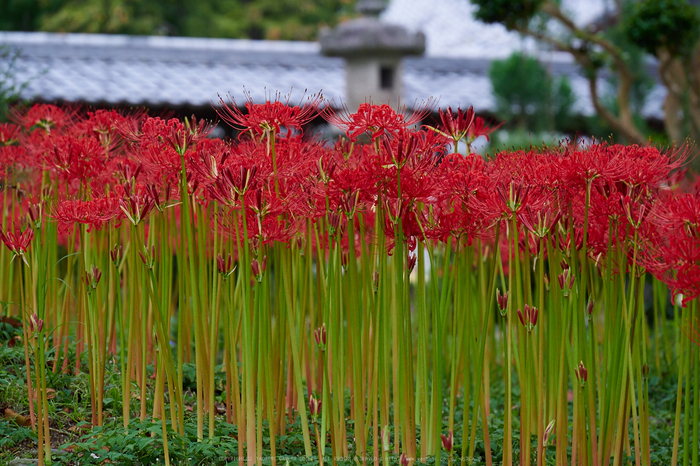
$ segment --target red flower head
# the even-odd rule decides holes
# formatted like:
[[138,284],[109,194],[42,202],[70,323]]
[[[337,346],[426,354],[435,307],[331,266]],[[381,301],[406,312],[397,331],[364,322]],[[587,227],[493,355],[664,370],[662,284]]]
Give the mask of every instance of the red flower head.
[[485,136],[488,142],[489,136],[492,133],[505,123],[503,121],[495,126],[488,126],[483,118],[479,117],[475,117],[473,124],[468,128],[468,138],[472,141],[476,139],[481,136]]
[[19,124],[29,130],[36,128],[43,128],[47,133],[54,129],[61,129],[71,123],[75,114],[75,110],[66,111],[54,105],[46,104],[36,104],[22,115],[21,110],[14,113],[13,118]]
[[59,224],[59,230],[65,231],[73,227],[75,222],[88,225],[88,231],[95,229],[100,229],[106,223],[114,219],[122,217],[122,211],[120,207],[120,199],[114,196],[99,198],[88,201],[76,200],[65,200],[56,205],[51,213],[51,217],[57,220]]
[[26,265],[29,265],[24,255],[27,251],[31,242],[34,237],[33,229],[28,228],[22,233],[5,232],[0,226],[0,240],[2,240],[8,248],[14,254],[13,259],[18,256],[20,256]]
[[428,127],[453,140],[454,148],[456,152],[458,142],[463,139],[467,138],[475,119],[475,112],[471,105],[465,112],[459,108],[455,114],[450,106],[444,113],[440,108],[439,114],[442,124],[440,129]]
[[329,107],[321,114],[328,122],[344,130],[349,138],[354,141],[362,134],[369,133],[372,140],[386,133],[396,133],[421,121],[432,109],[433,105],[432,101],[428,101],[414,110],[411,114],[405,114],[406,107],[402,107],[398,113],[388,104],[377,105],[366,103],[361,104],[356,112],[351,114],[345,105],[338,114]]
[[122,137],[121,130],[127,127],[131,124],[135,124],[140,115],[132,116],[125,116],[114,110],[107,110],[102,109],[92,112],[88,112],[88,117],[76,125],[77,130],[82,134],[96,137],[104,148],[111,150],[117,147]]
[[21,129],[19,126],[9,123],[0,123],[0,146],[6,146],[14,144],[18,141],[20,134]]
[[229,96],[228,104],[219,95],[220,107],[216,109],[218,115],[231,126],[242,131],[250,131],[254,134],[260,135],[268,131],[280,132],[281,127],[301,129],[303,125],[307,123],[316,116],[323,97],[319,94],[310,95],[303,104],[296,106],[289,106],[289,95],[284,102],[280,101],[280,94],[276,95],[274,100],[268,100],[263,104],[255,104],[250,94],[246,93],[246,103],[247,115],[242,112],[233,97]]
[[79,180],[83,183],[96,178],[103,174],[105,164],[104,149],[96,139],[91,137],[83,137],[79,138],[68,136],[51,137],[44,145],[44,162],[48,168],[56,171],[63,180],[68,181]]

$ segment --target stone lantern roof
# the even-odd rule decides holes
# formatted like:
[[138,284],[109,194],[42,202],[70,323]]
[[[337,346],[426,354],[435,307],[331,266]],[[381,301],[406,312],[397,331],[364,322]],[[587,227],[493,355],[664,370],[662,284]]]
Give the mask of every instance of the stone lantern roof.
[[422,32],[412,33],[402,26],[383,22],[379,20],[379,15],[385,8],[384,2],[380,0],[360,0],[357,5],[357,9],[363,16],[340,24],[333,30],[325,29],[320,33],[321,53],[328,56],[346,57],[371,54],[404,56],[411,55],[421,55],[425,52],[426,44],[426,38]]
[[421,32],[414,33],[401,26],[380,21],[379,14],[385,9],[385,3],[381,0],[359,0],[356,7],[361,17],[342,23],[335,28],[322,30],[319,37],[322,55],[333,57],[341,57],[345,59],[347,107],[351,110],[355,110],[364,102],[371,101],[375,103],[388,103],[396,107],[400,106],[403,87],[403,57],[424,54],[426,46],[426,36]]

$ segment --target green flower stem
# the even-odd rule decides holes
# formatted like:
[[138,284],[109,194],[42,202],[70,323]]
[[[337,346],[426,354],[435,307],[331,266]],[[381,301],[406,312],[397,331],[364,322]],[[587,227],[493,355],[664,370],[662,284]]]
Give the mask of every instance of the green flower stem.
[[[305,456],[312,456],[311,444],[306,407],[302,383],[302,359],[297,335],[300,330],[296,330],[293,319],[287,319],[288,331],[290,338],[294,377],[294,381],[296,385],[297,403],[297,408],[301,418],[302,430],[304,440]],[[284,289],[289,290],[293,288],[290,282],[291,269],[282,269],[280,273]],[[296,313],[291,293],[285,293],[287,307],[294,315]],[[323,402],[323,407],[327,404]]]
[[189,293],[191,296],[192,318],[194,322],[195,350],[196,367],[203,370],[196,370],[197,400],[197,440],[203,440],[203,414],[204,402],[203,398],[206,361],[206,340],[202,323],[204,319],[204,312],[201,306],[198,275],[195,263],[197,259],[196,248],[196,241],[194,231],[195,216],[192,211],[191,199],[189,194],[185,162],[184,151],[180,152],[181,165],[180,188],[181,202],[181,225],[187,247],[185,251],[186,255],[178,263],[187,264],[188,277],[182,277],[187,279]]
[[[476,360],[475,375],[476,381],[483,374],[487,341],[487,334],[489,329],[495,301],[496,280],[500,262],[500,249],[496,248],[492,266],[492,273],[486,296],[482,298],[484,313],[479,341],[478,354]],[[476,442],[476,431],[479,409],[476,403],[472,412],[471,431],[469,438],[469,458],[473,459]],[[483,247],[479,240],[477,249],[478,253],[477,258],[479,270],[479,277],[483,279],[486,275],[484,262],[480,256]],[[488,386],[485,381],[476,385],[476,401],[482,400],[482,404],[485,405],[487,397],[482,394],[482,390],[486,391]],[[485,443],[488,436],[488,411],[484,406],[483,411],[482,426]],[[462,466],[465,464],[466,432],[467,423],[463,423],[462,448]],[[495,244],[499,245],[500,235],[500,223],[496,223]],[[469,401],[465,396],[463,400],[463,412],[467,412],[467,408]],[[491,453],[490,448],[486,448],[487,465],[491,459]]]
[[[417,281],[415,293],[415,301],[418,331],[417,348],[416,387],[416,404],[418,415],[418,423],[423,431],[429,429],[428,416],[428,396],[429,386],[428,363],[428,339],[429,327],[426,291],[426,281],[425,276],[426,272],[425,255],[429,254],[430,257],[435,257],[432,251],[433,245],[428,243],[428,248],[431,252],[426,251],[426,244],[423,242],[419,242],[417,256]],[[421,447],[421,460],[424,460],[426,449]],[[430,261],[431,269],[436,265]]]
[[[684,394],[683,431],[683,466],[689,466],[691,450],[690,435],[691,407],[693,403],[693,399],[691,387],[693,371],[692,370],[693,360],[698,357],[694,353],[696,352],[693,346],[684,338],[686,349],[686,357],[684,358],[685,366],[685,390]],[[688,314],[692,319],[693,309],[688,309]]]
[[[695,397],[693,404],[693,417],[692,421],[693,427],[693,436],[691,445],[687,441],[684,446],[684,450],[689,448],[692,444],[692,462],[693,466],[697,466],[700,464],[699,460],[700,438],[700,351],[698,345],[693,345],[693,352],[694,368],[692,372],[693,376],[693,392]],[[692,317],[694,315],[695,322],[699,322],[700,314],[698,311],[698,299],[696,298],[690,304]]]
[[[688,358],[688,353],[690,342],[690,338],[680,338],[677,340],[678,350],[678,373],[676,405],[672,454],[671,466],[677,466],[678,462],[678,454],[680,434],[681,418],[681,408],[683,404],[684,395],[684,380],[688,380],[685,371],[685,359]],[[683,317],[689,308],[683,308],[679,313],[677,304],[674,309],[674,315],[681,315],[680,320],[677,319],[676,326],[680,327],[684,321]]]

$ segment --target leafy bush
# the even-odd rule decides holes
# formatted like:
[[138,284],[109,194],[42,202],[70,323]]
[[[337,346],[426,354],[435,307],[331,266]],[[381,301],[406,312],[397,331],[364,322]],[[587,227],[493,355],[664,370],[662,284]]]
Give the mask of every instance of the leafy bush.
[[535,58],[516,52],[506,59],[493,61],[489,74],[497,104],[497,113],[499,117],[508,121],[510,125],[537,132],[558,129],[566,126],[570,120],[575,99],[570,83],[566,77],[553,78],[546,68]]

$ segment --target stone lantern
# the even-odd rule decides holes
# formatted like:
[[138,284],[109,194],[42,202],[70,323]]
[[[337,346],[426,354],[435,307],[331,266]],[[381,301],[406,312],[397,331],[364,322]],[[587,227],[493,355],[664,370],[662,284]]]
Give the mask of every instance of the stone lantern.
[[402,60],[404,56],[421,55],[425,52],[425,36],[422,32],[412,33],[402,26],[384,23],[379,18],[379,14],[386,8],[383,0],[359,0],[355,8],[363,16],[340,24],[334,29],[325,29],[320,32],[321,53],[326,56],[341,57],[345,59],[347,95],[347,105],[350,111],[355,111],[363,102],[388,103],[397,109],[402,93]]

